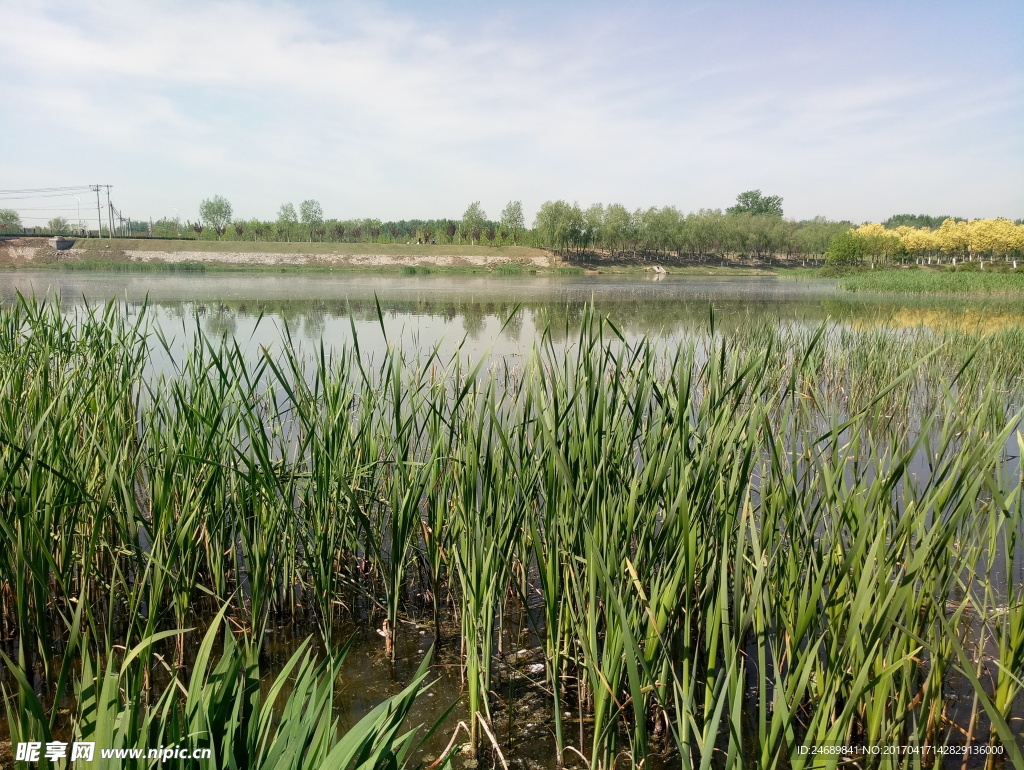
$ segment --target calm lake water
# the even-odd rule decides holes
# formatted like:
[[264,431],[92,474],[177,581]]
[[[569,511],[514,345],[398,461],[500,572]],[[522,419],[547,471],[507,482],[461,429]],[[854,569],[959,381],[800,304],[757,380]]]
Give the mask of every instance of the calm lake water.
[[[828,320],[836,324],[913,326],[976,323],[977,305],[962,300],[901,298],[845,293],[829,280],[792,280],[764,277],[503,277],[467,275],[425,275],[212,273],[77,273],[50,271],[0,272],[0,304],[15,302],[17,294],[58,297],[66,307],[102,304],[114,299],[126,302],[131,311],[148,302],[153,319],[180,344],[191,338],[198,323],[211,335],[230,334],[255,348],[276,343],[285,325],[300,344],[325,342],[330,348],[350,341],[354,327],[362,349],[373,352],[389,343],[426,350],[440,344],[443,353],[461,343],[467,355],[520,356],[537,337],[538,330],[548,328],[556,339],[566,336],[591,302],[599,314],[608,316],[627,337],[675,338],[708,328],[711,307],[717,328],[726,329],[764,321],[815,327]],[[985,323],[1024,325],[1024,304],[1017,302],[986,304]]]
[[[285,326],[301,346],[337,347],[351,342],[354,328],[361,348],[371,354],[390,344],[427,351],[437,346],[450,353],[461,344],[467,356],[516,357],[524,355],[545,327],[559,343],[572,342],[574,328],[590,303],[632,340],[645,335],[669,343],[707,330],[712,311],[718,328],[726,329],[764,322],[815,328],[824,322],[861,328],[882,324],[912,328],[984,323],[987,328],[1024,324],[1024,304],[1019,302],[973,303],[957,300],[847,294],[830,280],[784,280],[773,277],[507,277],[464,275],[422,275],[218,273],[211,274],[0,271],[0,305],[15,303],[18,293],[59,299],[68,310],[118,300],[133,314],[148,302],[150,315],[170,341],[172,354],[185,351],[198,327],[212,335],[233,335],[252,353],[279,343]],[[386,695],[399,691],[433,641],[432,630],[402,636],[396,664],[384,656],[378,637],[368,628],[339,629],[339,639],[352,632],[361,640],[352,648],[338,694],[341,721],[353,723]],[[507,692],[508,711],[495,720],[519,767],[548,767],[554,744],[543,705],[534,705],[525,693]],[[431,721],[460,695],[459,657],[450,640],[439,656],[438,680],[430,695],[418,701],[414,721]],[[271,628],[266,654],[282,664],[301,639],[315,630],[286,624]],[[509,629],[507,646],[529,648],[537,643],[529,628]],[[428,746],[428,752],[441,752],[451,730],[445,730]],[[456,709],[455,717],[465,719],[464,709]]]

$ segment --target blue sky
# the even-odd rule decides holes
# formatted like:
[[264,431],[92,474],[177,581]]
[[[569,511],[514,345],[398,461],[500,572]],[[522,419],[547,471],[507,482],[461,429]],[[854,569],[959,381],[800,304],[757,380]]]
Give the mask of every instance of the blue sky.
[[593,2],[425,3],[32,1],[0,0],[5,32],[0,58],[4,110],[0,118],[0,190],[98,182],[112,184],[119,208],[136,218],[195,217],[199,199],[218,193],[231,199],[237,216],[272,218],[281,202],[317,198],[328,217],[459,217],[469,201],[479,200],[493,217],[509,199],[522,199],[529,216],[545,199],[680,207],[683,211],[729,206],[739,191],[755,188],[784,197],[786,216],[879,220],[896,213],[1023,217],[1024,198],[1024,3],[1017,2]]

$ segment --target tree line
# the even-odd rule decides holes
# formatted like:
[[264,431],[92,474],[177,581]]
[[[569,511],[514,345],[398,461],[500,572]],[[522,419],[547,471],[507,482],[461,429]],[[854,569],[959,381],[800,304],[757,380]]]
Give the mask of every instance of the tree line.
[[[585,262],[607,258],[662,261],[685,259],[703,261],[728,256],[766,260],[821,260],[834,265],[861,265],[913,260],[926,264],[990,258],[1013,260],[1024,253],[1024,220],[968,219],[958,217],[900,214],[881,222],[861,225],[819,217],[798,221],[784,217],[782,197],[751,190],[740,193],[732,207],[684,212],[673,206],[630,209],[619,203],[582,206],[562,200],[544,201],[530,227],[525,220],[521,200],[509,201],[496,219],[489,218],[478,200],[468,205],[461,218],[395,220],[326,218],[320,203],[313,199],[281,205],[274,220],[236,218],[232,204],[220,194],[200,201],[197,220],[160,219],[155,222],[130,222],[130,232],[157,237],[286,242],[383,243],[499,246],[521,245],[551,249]],[[23,232],[17,211],[0,209],[0,234]],[[50,222],[51,233],[73,232],[69,222],[59,218]]]
[[822,217],[800,222],[783,218],[782,198],[754,190],[739,194],[733,207],[684,213],[672,206],[630,210],[621,204],[596,204],[586,207],[564,201],[548,201],[542,204],[530,228],[526,224],[521,201],[509,201],[496,220],[488,217],[478,201],[469,204],[460,219],[382,221],[378,219],[325,219],[320,203],[314,200],[304,201],[297,207],[290,203],[282,204],[275,220],[234,219],[231,204],[220,195],[201,202],[198,221],[161,220],[154,225],[154,235],[165,237],[188,236],[205,239],[279,241],[462,244],[495,246],[524,245],[571,253],[581,260],[629,257],[642,260],[688,257],[703,260],[729,253],[766,259],[778,255],[823,258],[834,235],[854,227],[851,221],[832,221]]
[[461,219],[420,219],[385,221],[376,218],[344,219],[325,218],[321,204],[313,199],[304,201],[297,207],[291,203],[282,203],[274,220],[234,218],[232,204],[220,195],[200,202],[198,221],[160,220],[153,224],[153,235],[159,237],[180,237],[184,235],[202,239],[214,239],[291,242],[296,241],[350,243],[488,244],[492,246],[521,245],[526,229],[521,201],[509,201],[497,220],[490,219],[477,200],[468,206]]
[[968,220],[949,217],[936,226],[913,226],[905,223],[891,228],[884,223],[867,223],[839,234],[830,243],[826,262],[838,266],[899,263],[936,264],[978,263],[983,270],[985,260],[1008,262],[1016,269],[1019,259],[1024,257],[1024,222],[1015,222],[1002,218]]

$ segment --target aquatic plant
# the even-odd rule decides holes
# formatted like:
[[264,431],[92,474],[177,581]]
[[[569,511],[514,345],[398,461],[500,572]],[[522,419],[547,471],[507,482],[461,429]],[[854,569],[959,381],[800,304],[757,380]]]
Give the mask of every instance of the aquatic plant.
[[[25,300],[0,313],[0,619],[13,647],[5,665],[16,681],[8,699],[13,734],[37,734],[55,724],[53,703],[36,697],[28,673],[41,663],[41,692],[73,692],[80,724],[87,702],[132,726],[124,740],[176,735],[198,719],[189,703],[228,703],[216,684],[227,666],[248,686],[271,618],[308,617],[331,647],[338,617],[377,627],[392,658],[397,639],[431,621],[439,636],[458,635],[473,747],[500,747],[493,730],[498,679],[514,676],[502,644],[505,615],[525,616],[539,645],[529,685],[549,700],[558,763],[583,755],[594,770],[663,753],[692,766],[815,767],[865,759],[857,749],[813,754],[824,747],[904,745],[926,753],[951,744],[983,746],[1020,768],[1024,611],[1019,549],[1023,523],[1018,428],[1023,387],[1019,329],[918,331],[888,327],[796,329],[765,325],[725,329],[711,316],[706,332],[668,349],[651,340],[631,341],[590,310],[543,335],[521,367],[390,347],[372,355],[353,344],[304,353],[285,328],[276,347],[249,350],[243,341],[200,334],[179,358],[142,313],[130,319],[114,304],[80,313]],[[270,757],[274,734],[306,746],[295,767],[326,761],[335,661],[315,664],[306,646],[287,668],[308,705],[288,705],[302,729],[262,706],[232,718],[248,736],[247,762]],[[234,630],[216,667],[186,650],[179,630],[220,611]],[[147,700],[141,694],[162,677],[182,681]],[[156,647],[173,636],[175,654],[169,662]],[[954,681],[970,706],[950,701]],[[923,753],[891,759],[915,767]]]

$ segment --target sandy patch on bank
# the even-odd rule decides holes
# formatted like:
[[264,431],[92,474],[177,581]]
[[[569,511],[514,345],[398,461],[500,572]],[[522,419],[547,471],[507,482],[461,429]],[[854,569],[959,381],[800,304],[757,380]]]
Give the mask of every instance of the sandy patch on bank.
[[38,238],[34,239],[6,239],[0,240],[0,264],[19,265],[53,261],[57,252],[46,244],[45,239]]
[[[418,266],[469,267],[487,267],[513,263],[549,267],[551,261],[545,257],[534,257],[527,260],[516,260],[501,256],[432,255],[409,257],[405,256],[358,254],[348,255],[249,253],[211,252],[162,252],[127,250],[123,253],[129,260],[137,262],[163,262],[167,263],[190,262],[242,265],[298,265],[380,267]],[[73,249],[66,253],[73,259],[81,259],[86,256],[84,251]]]
[[[31,262],[35,260],[41,250],[40,248],[33,246],[8,246],[5,251],[9,259],[16,263],[27,262]],[[54,250],[50,250],[46,253],[48,255]]]

